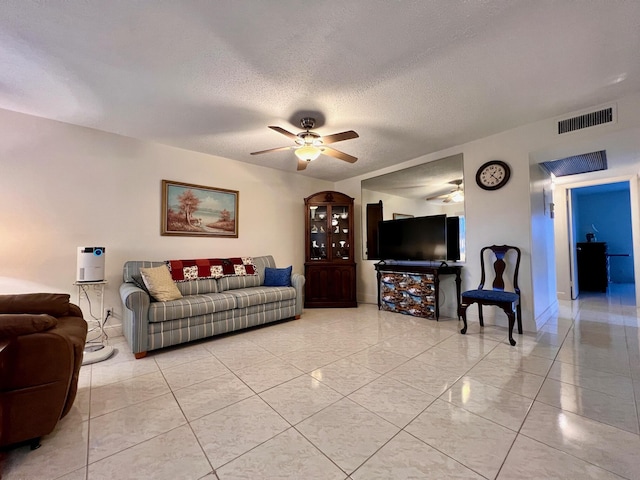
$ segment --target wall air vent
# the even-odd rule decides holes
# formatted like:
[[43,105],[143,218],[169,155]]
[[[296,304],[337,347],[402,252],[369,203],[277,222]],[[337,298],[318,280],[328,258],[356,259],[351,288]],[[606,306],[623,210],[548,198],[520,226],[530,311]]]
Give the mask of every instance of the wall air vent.
[[540,164],[548,173],[553,174],[558,177],[598,171],[607,169],[607,163],[606,150],[577,155],[557,160],[545,162]]
[[558,134],[562,134],[598,125],[609,123],[614,121],[614,114],[613,107],[609,107],[604,109],[588,113],[563,120],[558,121]]

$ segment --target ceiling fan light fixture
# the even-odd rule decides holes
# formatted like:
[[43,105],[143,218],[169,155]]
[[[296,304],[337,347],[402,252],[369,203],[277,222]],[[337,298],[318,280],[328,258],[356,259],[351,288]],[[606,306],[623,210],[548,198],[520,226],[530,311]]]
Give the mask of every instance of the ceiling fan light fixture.
[[358,158],[326,145],[360,137],[355,131],[351,130],[324,136],[310,130],[315,126],[315,119],[310,117],[306,117],[301,120],[301,126],[306,130],[295,134],[283,128],[276,126],[269,126],[268,128],[281,134],[294,141],[294,145],[287,147],[280,147],[272,148],[255,152],[251,152],[251,155],[255,155],[279,151],[289,150],[293,149],[295,154],[298,159],[298,171],[305,169],[308,163],[316,159],[322,154],[350,163],[356,162]]
[[458,190],[456,190],[451,197],[451,201],[455,203],[459,203],[463,201],[464,201],[464,195],[462,191]]
[[321,154],[321,150],[316,146],[307,144],[303,146],[296,149],[294,154],[300,159],[309,162],[314,160],[318,158]]

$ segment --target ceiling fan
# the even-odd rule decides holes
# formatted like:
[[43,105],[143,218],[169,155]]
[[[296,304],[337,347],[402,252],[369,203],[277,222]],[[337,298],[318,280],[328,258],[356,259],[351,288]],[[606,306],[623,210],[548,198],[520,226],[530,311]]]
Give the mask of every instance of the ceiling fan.
[[315,132],[311,131],[315,125],[315,119],[310,117],[303,117],[300,122],[301,126],[305,131],[295,134],[277,126],[268,126],[273,130],[282,134],[294,141],[296,145],[275,148],[254,152],[250,155],[255,155],[272,152],[293,149],[298,161],[297,171],[303,170],[307,167],[308,163],[318,158],[321,153],[351,163],[357,162],[357,158],[328,146],[327,145],[342,141],[360,137],[355,131],[351,130],[326,136],[322,136]]
[[462,179],[457,179],[447,183],[457,186],[454,189],[446,193],[425,198],[427,201],[442,200],[442,203],[456,203],[460,202],[464,200],[463,181]]

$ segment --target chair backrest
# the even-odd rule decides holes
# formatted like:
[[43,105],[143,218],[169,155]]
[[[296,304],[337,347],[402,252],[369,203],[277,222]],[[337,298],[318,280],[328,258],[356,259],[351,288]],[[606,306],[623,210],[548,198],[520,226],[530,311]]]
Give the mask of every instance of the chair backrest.
[[[478,288],[484,289],[486,277],[486,264],[485,266],[486,257],[492,258],[492,267],[495,276],[492,285],[492,290],[505,291],[505,272],[508,271],[513,274],[508,277],[515,292],[519,294],[520,290],[518,286],[518,277],[521,254],[519,247],[507,245],[493,245],[491,246],[483,247],[480,252],[482,273],[481,282]],[[508,269],[507,261],[510,264]],[[490,253],[485,252],[490,251]]]

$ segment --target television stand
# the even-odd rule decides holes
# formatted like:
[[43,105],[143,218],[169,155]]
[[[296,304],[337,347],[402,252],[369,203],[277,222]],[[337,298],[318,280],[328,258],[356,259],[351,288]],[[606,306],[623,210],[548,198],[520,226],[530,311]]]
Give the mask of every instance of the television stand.
[[378,297],[378,308],[384,310],[439,320],[440,275],[455,275],[457,307],[456,311],[459,311],[461,300],[461,272],[462,266],[449,266],[444,262],[439,266],[434,266],[399,264],[386,264],[382,262],[375,264],[377,275]]

